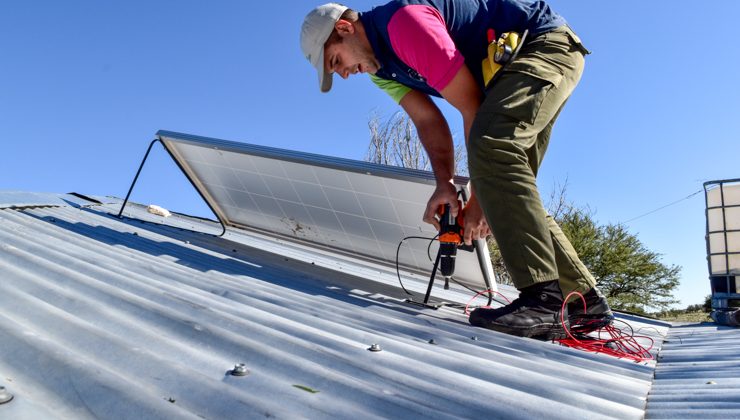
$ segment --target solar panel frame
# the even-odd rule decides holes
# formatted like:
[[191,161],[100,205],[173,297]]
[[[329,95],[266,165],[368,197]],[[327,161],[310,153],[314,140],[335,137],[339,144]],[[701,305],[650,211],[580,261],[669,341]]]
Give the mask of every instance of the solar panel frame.
[[[342,255],[392,267],[397,244],[380,240],[402,225],[404,236],[436,233],[430,225],[419,226],[422,211],[397,210],[395,206],[425,206],[429,195],[417,193],[415,197],[404,197],[416,189],[395,187],[422,185],[432,188],[437,184],[431,172],[237,142],[169,131],[159,130],[156,136],[224,226],[253,231],[323,248]],[[497,289],[485,241],[478,239],[476,256],[459,251],[457,279],[473,286],[487,286]],[[403,246],[400,268],[406,272],[429,276],[431,265],[424,250],[428,245],[407,244]],[[468,178],[457,176],[453,182],[467,194]],[[388,208],[393,208],[397,224],[385,222],[379,215],[387,216]],[[214,159],[214,152],[224,161],[231,160],[227,165],[213,166],[206,161]],[[308,239],[311,223],[300,224],[300,220],[311,220],[316,228]],[[251,224],[238,219],[248,216],[254,218]],[[224,184],[241,186],[234,189],[225,188]],[[388,189],[387,182],[401,184]],[[316,185],[322,190],[323,194],[316,194]],[[283,210],[284,206],[291,206],[290,213]],[[354,232],[364,232],[358,237]],[[339,248],[334,243],[346,245]],[[353,203],[352,194],[357,202]]]

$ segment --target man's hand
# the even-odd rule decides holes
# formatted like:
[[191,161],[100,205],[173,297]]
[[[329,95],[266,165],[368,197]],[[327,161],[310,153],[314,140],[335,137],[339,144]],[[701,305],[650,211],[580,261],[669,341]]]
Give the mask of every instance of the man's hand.
[[484,239],[491,234],[491,232],[481,208],[475,195],[473,194],[463,210],[464,222],[464,243],[467,245],[471,245],[473,240],[479,239]]
[[434,225],[437,230],[440,231],[440,224],[436,217],[437,211],[441,205],[448,204],[450,205],[450,210],[453,217],[457,217],[458,211],[457,190],[454,184],[451,181],[446,183],[438,183],[434,193],[433,193],[428,202],[427,207],[422,220],[427,223]]

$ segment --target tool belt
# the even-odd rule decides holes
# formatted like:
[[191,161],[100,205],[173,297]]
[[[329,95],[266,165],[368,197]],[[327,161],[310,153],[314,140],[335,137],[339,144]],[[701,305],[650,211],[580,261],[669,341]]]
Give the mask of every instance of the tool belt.
[[507,64],[514,60],[524,43],[528,34],[528,29],[521,34],[514,32],[506,32],[496,39],[494,29],[488,29],[488,38],[489,44],[487,50],[487,56],[482,62],[482,70],[484,86],[488,86],[496,77]]

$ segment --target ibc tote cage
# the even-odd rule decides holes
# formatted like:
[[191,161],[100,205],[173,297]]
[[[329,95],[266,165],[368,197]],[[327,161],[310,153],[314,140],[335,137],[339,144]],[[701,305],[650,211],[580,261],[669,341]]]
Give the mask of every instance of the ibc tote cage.
[[740,179],[709,181],[704,183],[706,210],[706,234],[707,256],[712,296],[712,310],[723,311],[734,310],[740,307]]

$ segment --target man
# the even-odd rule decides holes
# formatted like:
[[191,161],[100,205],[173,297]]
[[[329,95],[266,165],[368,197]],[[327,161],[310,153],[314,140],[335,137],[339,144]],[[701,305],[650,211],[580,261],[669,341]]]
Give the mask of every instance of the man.
[[[471,313],[470,324],[521,336],[550,338],[561,337],[568,323],[595,328],[608,324],[613,316],[606,300],[595,287],[595,281],[557,225],[544,209],[535,181],[555,120],[581,76],[587,51],[562,17],[553,12],[545,2],[529,0],[396,0],[361,14],[333,2],[312,10],[303,22],[301,44],[304,55],[318,71],[321,92],[331,90],[333,72],[345,78],[358,73],[369,73],[372,80],[402,106],[413,122],[431,162],[437,185],[427,205],[423,220],[440,228],[435,215],[440,205],[449,204],[454,216],[461,210],[465,215],[465,243],[493,233],[515,286],[520,290],[520,297],[508,306],[496,309],[479,308]],[[442,96],[459,111],[463,120],[473,194],[463,210],[457,208],[452,137],[445,118],[429,96]],[[484,87],[482,62],[487,56],[490,29],[498,36],[509,31],[530,33],[518,55],[492,84]],[[582,292],[588,305],[585,314],[581,300],[567,304],[563,323],[560,315],[564,297],[574,291]]]

